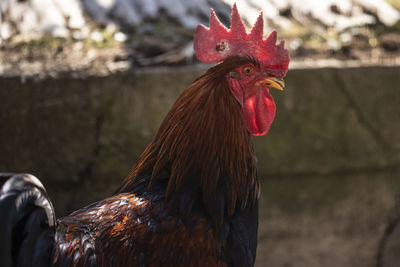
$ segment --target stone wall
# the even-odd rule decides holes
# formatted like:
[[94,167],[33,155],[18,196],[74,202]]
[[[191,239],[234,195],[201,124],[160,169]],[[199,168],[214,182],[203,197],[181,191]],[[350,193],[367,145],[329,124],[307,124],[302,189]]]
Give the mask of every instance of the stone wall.
[[[400,67],[371,67],[365,68],[291,70],[286,77],[287,90],[272,92],[277,104],[277,117],[267,136],[254,138],[263,190],[261,206],[259,266],[329,266],[371,266],[387,220],[395,206],[396,195],[400,193]],[[111,194],[128,174],[136,159],[150,141],[165,115],[181,91],[204,70],[189,68],[178,68],[171,70],[157,70],[115,74],[107,77],[94,77],[83,79],[66,78],[37,80],[33,78],[0,78],[0,172],[30,172],[42,180],[55,206],[57,215],[62,216],[78,208]],[[338,249],[345,243],[346,251]]]

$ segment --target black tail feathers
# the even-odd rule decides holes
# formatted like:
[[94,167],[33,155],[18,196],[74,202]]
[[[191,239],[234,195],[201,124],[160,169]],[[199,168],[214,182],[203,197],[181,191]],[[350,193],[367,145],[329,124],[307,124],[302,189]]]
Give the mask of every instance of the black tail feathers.
[[51,250],[53,244],[56,222],[54,208],[42,184],[35,176],[28,174],[0,174],[0,178],[6,178],[10,177],[3,185],[0,192],[0,258],[2,262],[2,266],[47,266],[49,262]]

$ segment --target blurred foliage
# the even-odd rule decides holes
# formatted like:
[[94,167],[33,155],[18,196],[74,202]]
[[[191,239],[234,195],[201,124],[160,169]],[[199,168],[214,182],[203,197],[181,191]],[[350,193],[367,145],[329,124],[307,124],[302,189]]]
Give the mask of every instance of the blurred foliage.
[[15,44],[15,48],[18,50],[24,50],[45,49],[54,49],[58,47],[66,42],[66,38],[47,36],[45,35],[40,38],[34,39],[25,40],[17,41]]
[[386,0],[386,2],[387,2],[392,6],[399,10],[400,10],[400,0]]

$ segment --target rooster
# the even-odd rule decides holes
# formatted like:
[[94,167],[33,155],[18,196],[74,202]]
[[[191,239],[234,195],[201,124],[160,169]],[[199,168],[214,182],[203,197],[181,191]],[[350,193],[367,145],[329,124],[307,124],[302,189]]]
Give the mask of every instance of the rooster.
[[283,78],[288,70],[289,56],[283,42],[276,45],[276,31],[272,32],[267,38],[263,39],[263,19],[261,13],[250,33],[246,31],[236,6],[233,5],[230,29],[225,28],[211,8],[209,28],[199,24],[194,35],[194,48],[197,58],[204,62],[219,62],[194,81],[179,97],[162,123],[154,138],[115,194],[72,213],[68,216],[56,220],[52,204],[39,180],[28,174],[13,175],[3,186],[0,193],[0,236],[0,258],[3,266],[254,266],[257,244],[259,181],[257,176],[255,155],[250,135],[260,136],[267,133],[274,119],[276,109],[269,88],[284,89]]

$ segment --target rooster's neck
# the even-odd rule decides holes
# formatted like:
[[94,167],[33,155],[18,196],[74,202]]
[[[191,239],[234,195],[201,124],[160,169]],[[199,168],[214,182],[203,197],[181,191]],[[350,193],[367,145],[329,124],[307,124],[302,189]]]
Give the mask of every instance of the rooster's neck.
[[[152,142],[140,157],[130,176],[119,191],[132,190],[136,181],[147,180],[148,190],[157,184],[164,184],[165,198],[189,204],[179,204],[180,209],[190,209],[197,205],[194,201],[200,201],[208,214],[216,218],[217,222],[221,223],[225,216],[231,216],[238,208],[242,209],[255,203],[259,194],[259,184],[256,172],[254,151],[250,135],[246,128],[243,120],[239,103],[235,99],[229,88],[224,75],[217,75],[222,63],[209,70],[194,82],[182,93],[165,118]],[[181,212],[191,212],[186,210]],[[201,199],[192,199],[196,197]]]

